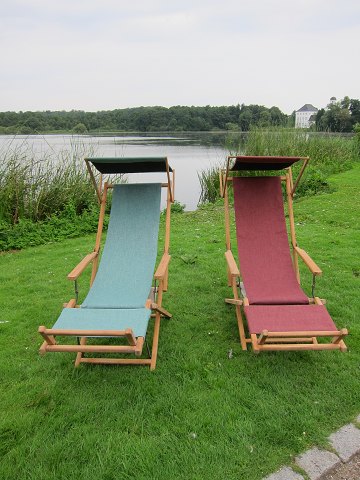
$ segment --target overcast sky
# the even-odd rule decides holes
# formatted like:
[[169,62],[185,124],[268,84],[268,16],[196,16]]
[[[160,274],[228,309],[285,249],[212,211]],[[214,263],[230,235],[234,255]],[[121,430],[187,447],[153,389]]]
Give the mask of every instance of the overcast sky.
[[77,109],[92,111],[148,105],[231,105],[239,103],[277,106],[287,114],[308,102],[319,108],[326,106],[331,96],[360,98],[360,0],[126,0],[1,0],[0,35],[1,68],[0,83],[0,111],[51,110],[66,110]]

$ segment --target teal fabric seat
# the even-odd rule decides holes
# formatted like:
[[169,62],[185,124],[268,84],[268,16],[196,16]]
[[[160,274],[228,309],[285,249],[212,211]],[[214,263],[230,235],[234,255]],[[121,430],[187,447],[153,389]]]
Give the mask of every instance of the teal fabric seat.
[[107,236],[99,268],[92,287],[84,301],[81,308],[86,309],[143,308],[151,288],[157,253],[161,191],[161,184],[122,184],[114,186],[110,218]]
[[117,331],[132,328],[135,337],[141,336],[145,338],[151,313],[151,310],[146,308],[132,309],[101,309],[65,308],[54,325],[52,329],[69,330],[117,330]]

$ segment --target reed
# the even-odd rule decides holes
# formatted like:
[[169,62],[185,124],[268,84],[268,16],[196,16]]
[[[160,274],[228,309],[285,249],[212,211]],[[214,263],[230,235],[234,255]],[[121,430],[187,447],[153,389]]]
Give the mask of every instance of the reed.
[[207,169],[201,170],[197,172],[200,185],[201,189],[200,198],[198,204],[199,205],[206,203],[214,203],[219,197],[220,182],[219,179],[219,171],[224,168],[224,164],[220,163],[216,164]]
[[30,220],[35,222],[45,220],[55,214],[62,212],[71,204],[76,213],[79,214],[95,205],[96,201],[93,188],[88,178],[83,158],[93,154],[95,147],[75,142],[71,143],[70,149],[62,150],[56,153],[50,150],[40,155],[34,150],[31,144],[26,142],[13,148],[11,143],[1,154],[2,160],[0,167],[0,221],[10,224],[16,224],[22,219]]

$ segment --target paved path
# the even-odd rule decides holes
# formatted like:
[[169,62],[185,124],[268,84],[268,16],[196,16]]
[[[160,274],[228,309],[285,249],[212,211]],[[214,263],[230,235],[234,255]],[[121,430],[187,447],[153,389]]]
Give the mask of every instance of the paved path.
[[347,463],[343,464],[332,472],[322,477],[322,480],[360,480],[360,454],[357,454],[354,458]]
[[304,475],[310,480],[360,480],[360,427],[360,414],[354,422],[344,426],[334,433],[329,436],[329,450],[321,449],[314,447],[295,458],[297,473],[289,466],[282,467],[279,471],[268,476],[263,480],[304,480]]

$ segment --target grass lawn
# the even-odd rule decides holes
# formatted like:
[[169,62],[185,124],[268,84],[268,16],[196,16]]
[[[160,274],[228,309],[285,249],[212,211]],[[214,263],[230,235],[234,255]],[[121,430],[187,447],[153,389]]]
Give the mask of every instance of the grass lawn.
[[[1,290],[0,295],[1,380],[0,405],[0,478],[9,480],[72,479],[138,479],[260,479],[284,464],[291,464],[293,456],[315,444],[326,447],[326,437],[334,430],[353,419],[360,412],[360,343],[359,304],[360,262],[359,199],[360,167],[352,170],[332,177],[336,192],[300,200],[295,205],[298,242],[323,269],[324,274],[317,282],[317,295],[327,299],[328,308],[337,326],[349,328],[348,353],[324,352],[253,353],[241,351],[234,308],[224,303],[224,298],[231,295],[226,279],[223,210],[218,206],[206,207],[196,212],[173,215],[169,290],[164,296],[163,306],[173,314],[172,320],[162,320],[157,368],[153,373],[144,367],[99,366],[83,365],[74,370],[74,354],[55,353],[40,357],[37,352],[41,342],[37,329],[39,325],[52,326],[61,310],[61,304],[73,296],[72,285],[65,276],[93,246],[94,235],[16,252],[0,255]],[[303,287],[310,294],[311,274],[302,269]],[[79,282],[83,299],[88,283],[88,275]]]

